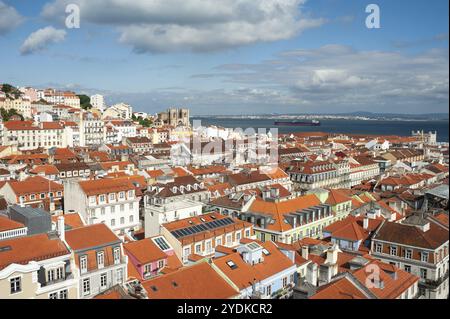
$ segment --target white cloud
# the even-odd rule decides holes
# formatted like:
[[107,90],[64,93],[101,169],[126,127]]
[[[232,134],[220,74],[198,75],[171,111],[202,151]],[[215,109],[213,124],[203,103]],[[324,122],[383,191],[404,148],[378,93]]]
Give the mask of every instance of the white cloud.
[[64,15],[64,8],[69,3],[75,3],[79,5],[81,10],[81,24],[85,22],[117,26],[120,33],[120,42],[130,45],[137,52],[160,52],[188,50],[193,51],[209,51],[225,49],[260,42],[265,42],[289,39],[309,28],[317,27],[323,24],[326,20],[309,18],[302,13],[301,9],[306,0],[201,0],[136,0],[131,2],[124,0],[101,0],[97,1],[77,0],[56,0],[44,6],[42,13],[45,18],[61,19]]
[[7,33],[17,27],[22,23],[24,19],[17,11],[14,7],[6,5],[3,1],[0,0],[0,35],[6,34]]
[[20,49],[21,54],[26,55],[34,53],[43,50],[49,46],[50,44],[55,43],[61,42],[65,40],[66,31],[62,29],[56,29],[50,26],[38,30],[30,34],[26,40],[25,40]]
[[[275,90],[279,92],[278,96],[265,95],[260,97],[264,103],[286,107],[295,107],[298,111],[321,112],[332,112],[334,108],[343,112],[361,110],[388,112],[394,110],[401,112],[446,112],[449,100],[449,73],[448,50],[434,50],[414,55],[408,55],[397,52],[369,51],[357,51],[350,47],[338,45],[330,45],[315,49],[306,49],[282,52],[271,60],[253,64],[235,64],[218,66],[211,74],[192,75],[192,79],[222,79],[228,86],[234,85]],[[253,99],[258,97],[252,94]]]

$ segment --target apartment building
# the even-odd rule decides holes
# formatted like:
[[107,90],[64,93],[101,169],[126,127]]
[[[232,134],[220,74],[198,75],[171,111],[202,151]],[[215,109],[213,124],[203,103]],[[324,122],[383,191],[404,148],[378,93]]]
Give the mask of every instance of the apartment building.
[[81,118],[80,125],[79,123],[80,131],[80,146],[98,146],[104,143],[106,139],[106,132],[104,122],[96,115],[92,113],[84,113]]
[[6,182],[0,190],[0,194],[3,195],[6,200],[9,204],[18,204],[26,206],[45,208],[49,212],[54,214],[62,212],[62,206],[64,194],[64,189],[63,185],[40,176],[32,176],[34,177],[29,177],[22,181],[11,180]]
[[149,153],[153,148],[153,144],[151,140],[149,138],[145,137],[130,137],[126,138],[125,143],[127,145],[132,149],[134,153],[140,154]]
[[139,202],[141,197],[139,189],[135,186],[131,180],[119,178],[110,178],[106,179],[77,181],[72,180],[64,182],[64,188],[66,196],[64,198],[64,207],[66,212],[72,210],[80,213],[88,225],[103,223],[107,224],[115,233],[127,234],[136,230],[140,227],[139,214]]
[[356,157],[351,160],[349,164],[350,166],[350,172],[349,176],[350,182],[350,187],[361,184],[363,181],[367,181],[380,175],[380,168],[379,164],[372,159],[368,157],[364,157]]
[[318,188],[350,188],[350,166],[348,161],[342,161],[337,163],[329,161],[310,161],[306,162],[296,162],[286,170],[289,175],[296,188],[302,191],[306,191]]
[[1,98],[0,101],[0,108],[3,108],[8,111],[9,110],[14,109],[26,119],[28,119],[32,118],[32,107],[30,98],[26,96],[21,96],[23,97],[18,97],[17,99],[7,98]]
[[305,237],[321,237],[323,228],[335,221],[336,217],[332,210],[330,205],[322,203],[316,195],[311,194],[281,201],[277,200],[268,196],[264,198],[258,198],[252,195],[234,194],[213,200],[210,204],[212,210],[217,211],[226,216],[238,217],[239,219],[250,222],[254,225],[254,230],[257,238],[262,241],[274,241],[285,243],[291,243]]
[[449,294],[449,257],[448,253],[449,245],[449,233],[447,229],[438,223],[418,215],[413,215],[402,223],[384,222],[373,236],[371,246],[371,254],[377,258],[384,262],[390,263],[410,273],[420,277],[419,285],[420,295],[427,299],[447,299]]
[[39,148],[63,147],[65,139],[64,134],[64,127],[58,122],[47,122],[35,123],[32,121],[9,121],[3,124],[4,128],[3,137],[3,145],[16,145],[21,150],[31,150]]
[[161,233],[174,248],[175,252],[178,257],[184,264],[208,257],[212,257],[215,253],[215,248],[219,246],[232,247],[239,245],[241,239],[245,238],[254,239],[253,224],[233,218],[224,216],[217,213],[210,213],[183,219],[164,224],[161,229]]
[[150,237],[155,236],[161,233],[161,227],[163,224],[195,216],[198,216],[202,214],[204,205],[202,202],[194,201],[187,199],[181,199],[177,201],[164,203],[154,202],[144,200],[144,215],[145,237]]
[[284,254],[278,249],[274,243],[268,242],[263,243],[249,239],[245,239],[235,250],[223,249],[216,252],[216,258],[213,259],[212,265],[216,270],[231,281],[239,290],[239,298],[267,299],[288,298],[292,293],[296,278],[296,268],[293,255],[288,256]]
[[8,299],[77,299],[78,280],[75,271],[75,267],[71,258],[71,253],[64,241],[55,235],[49,234],[38,234],[36,235],[9,239],[0,241],[0,297]]
[[82,227],[66,231],[65,238],[66,242],[73,252],[74,264],[74,271],[78,278],[78,287],[77,298],[91,298],[114,286],[123,284],[127,279],[127,265],[128,259],[124,254],[121,240],[104,224],[99,224]]
[[124,244],[124,250],[128,258],[129,263],[128,267],[134,267],[134,269],[137,273],[138,280],[144,281],[163,274],[166,270],[169,272],[181,268],[182,265],[176,256],[173,248],[167,240],[162,236],[155,236],[155,237],[129,242]]

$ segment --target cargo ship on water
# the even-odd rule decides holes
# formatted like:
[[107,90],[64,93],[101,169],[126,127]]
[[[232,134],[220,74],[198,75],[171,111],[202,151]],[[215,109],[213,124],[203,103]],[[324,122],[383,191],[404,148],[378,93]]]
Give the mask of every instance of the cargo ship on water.
[[320,126],[321,124],[321,122],[316,120],[311,120],[313,121],[276,121],[275,120],[274,125],[281,126]]

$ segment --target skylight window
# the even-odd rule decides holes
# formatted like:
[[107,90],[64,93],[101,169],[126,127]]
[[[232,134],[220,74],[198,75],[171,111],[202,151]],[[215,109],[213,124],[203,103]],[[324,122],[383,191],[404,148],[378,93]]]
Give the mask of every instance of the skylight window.
[[230,260],[231,261],[228,261],[226,262],[228,266],[232,269],[236,269],[237,267],[237,266],[234,262]]
[[269,255],[270,255],[269,251],[267,249],[263,249],[262,251],[264,255],[268,256]]

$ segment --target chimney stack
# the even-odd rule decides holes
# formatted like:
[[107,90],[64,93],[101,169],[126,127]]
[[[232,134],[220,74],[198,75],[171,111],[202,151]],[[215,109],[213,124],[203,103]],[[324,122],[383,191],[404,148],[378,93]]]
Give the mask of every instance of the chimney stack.
[[363,220],[363,227],[366,231],[368,229],[369,225],[369,220],[366,216]]
[[338,254],[338,248],[336,244],[332,244],[334,245],[327,250],[326,260],[327,264],[328,264],[332,265],[337,264]]
[[63,216],[59,216],[57,220],[57,231],[59,236],[62,241],[65,241],[65,227],[64,218]]
[[308,260],[309,254],[309,250],[308,246],[304,245],[306,246],[302,246],[301,251],[301,255],[304,259]]

